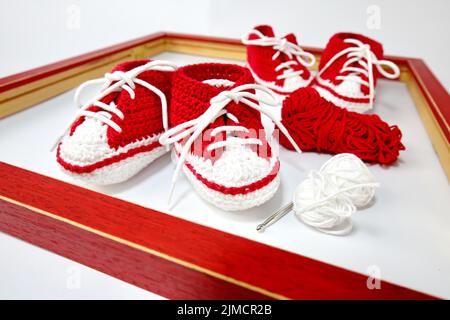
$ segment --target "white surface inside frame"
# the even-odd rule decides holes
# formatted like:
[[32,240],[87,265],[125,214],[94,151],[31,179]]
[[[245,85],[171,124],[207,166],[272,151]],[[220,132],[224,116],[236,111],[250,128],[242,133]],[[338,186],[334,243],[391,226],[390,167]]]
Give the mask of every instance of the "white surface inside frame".
[[[370,169],[381,183],[372,206],[356,213],[353,217],[355,228],[349,236],[338,237],[322,234],[306,226],[291,213],[263,233],[256,232],[255,226],[281,206],[291,200],[294,189],[311,169],[318,169],[331,155],[311,153],[299,154],[280,148],[281,170],[281,187],[275,197],[263,206],[242,212],[232,213],[219,210],[202,201],[184,177],[179,180],[174,197],[175,205],[169,213],[182,218],[306,256],[364,274],[380,276],[384,280],[441,297],[450,298],[450,254],[448,247],[450,240],[450,190],[448,182],[405,84],[400,82],[380,80],[378,88],[375,110],[384,120],[401,128],[406,151],[402,152],[397,163],[389,168],[370,164]],[[54,139],[73,117],[75,110],[72,102],[73,90],[0,121],[0,160],[59,179],[75,183],[58,170],[53,155],[48,151]],[[155,162],[136,176],[123,184],[100,188],[89,186],[85,187],[135,203],[167,212],[166,201],[174,166],[168,154]],[[170,53],[164,53],[156,57],[182,64],[204,61],[222,61],[214,59]],[[26,257],[13,256],[6,265],[0,264],[0,283],[13,281],[2,269],[28,263]],[[12,249],[0,246],[1,253],[4,257]],[[10,244],[19,248],[26,245],[18,241]],[[4,235],[0,235],[0,241],[13,241]],[[142,297],[142,292],[137,288],[136,297]],[[28,276],[24,273],[15,275],[19,278]],[[0,296],[7,297],[1,290]],[[122,282],[120,286],[130,286]],[[90,281],[97,281],[93,276]]]

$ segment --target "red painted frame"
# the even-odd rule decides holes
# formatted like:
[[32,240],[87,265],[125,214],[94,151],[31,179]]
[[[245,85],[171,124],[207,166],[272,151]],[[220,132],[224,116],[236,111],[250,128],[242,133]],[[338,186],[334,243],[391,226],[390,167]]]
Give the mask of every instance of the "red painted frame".
[[[0,162],[0,194],[9,200],[0,202],[0,230],[112,275],[161,295],[172,298],[233,299],[291,298],[296,299],[423,299],[432,297],[412,290],[384,282],[381,290],[368,290],[366,276],[240,237],[194,223],[95,192]],[[140,246],[164,254],[160,256],[143,251]],[[57,212],[58,219],[41,213]],[[247,285],[236,284],[231,279],[237,280]],[[217,278],[216,273],[227,277],[223,279]],[[118,238],[127,240],[126,244],[119,242]],[[184,262],[174,261],[168,256]],[[138,246],[130,246],[128,242]]]
[[[382,290],[368,290],[366,283],[366,276],[318,261],[197,224],[111,197],[0,162],[0,230],[39,246],[166,297],[175,299],[184,298],[215,299],[264,299],[268,298],[315,299],[430,299],[429,295],[383,281]],[[0,79],[0,93],[74,67],[163,37],[230,44],[239,44],[238,40],[164,33],[152,35],[8,77]],[[450,141],[448,126],[450,116],[448,93],[421,60],[407,58],[389,57],[393,60],[407,65],[419,82],[423,95],[427,100],[446,137]],[[307,48],[310,52],[321,53],[321,49]]]

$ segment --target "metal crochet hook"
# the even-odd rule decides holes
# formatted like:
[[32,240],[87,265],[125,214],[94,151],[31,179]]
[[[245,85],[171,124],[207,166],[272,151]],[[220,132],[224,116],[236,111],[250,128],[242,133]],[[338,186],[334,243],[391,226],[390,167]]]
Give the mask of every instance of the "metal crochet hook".
[[257,226],[256,230],[260,232],[263,232],[266,228],[275,223],[283,217],[293,209],[293,202],[291,202],[286,205],[282,207],[270,216],[262,223]]

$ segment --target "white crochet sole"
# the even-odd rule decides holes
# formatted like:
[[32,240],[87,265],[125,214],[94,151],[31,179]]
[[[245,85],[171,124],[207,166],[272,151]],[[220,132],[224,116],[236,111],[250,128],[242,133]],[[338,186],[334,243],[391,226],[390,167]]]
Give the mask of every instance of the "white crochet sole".
[[161,146],[150,151],[139,153],[133,156],[107,166],[102,167],[88,173],[75,173],[67,170],[58,164],[64,173],[77,180],[81,180],[86,183],[98,185],[108,185],[122,182],[127,180],[136,174],[152,162],[163,155],[167,152],[167,147]]
[[195,175],[185,166],[183,166],[183,171],[197,193],[205,200],[219,208],[226,211],[239,211],[248,209],[263,204],[272,198],[278,189],[280,182],[279,176],[277,175],[274,180],[262,188],[249,193],[235,195],[225,194],[210,188],[197,179]]
[[347,109],[347,110],[359,113],[364,113],[372,109],[369,103],[359,103],[351,102],[347,101],[335,96],[329,91],[319,86],[315,85],[313,86],[323,98],[337,106],[343,108]]

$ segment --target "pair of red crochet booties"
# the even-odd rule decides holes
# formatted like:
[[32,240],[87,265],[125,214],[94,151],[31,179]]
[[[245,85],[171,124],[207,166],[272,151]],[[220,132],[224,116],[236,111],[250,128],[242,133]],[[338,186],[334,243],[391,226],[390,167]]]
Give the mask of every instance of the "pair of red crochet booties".
[[[389,126],[376,115],[360,114],[372,109],[377,81],[381,75],[387,78],[397,78],[401,72],[395,64],[383,59],[383,48],[380,43],[362,35],[351,33],[338,33],[331,37],[322,55],[316,76],[310,70],[316,61],[312,54],[304,51],[298,44],[296,37],[292,33],[282,37],[276,37],[272,28],[266,25],[256,27],[243,37],[242,41],[247,47],[247,64],[257,82],[275,91],[285,98],[283,103],[282,114],[283,123],[302,150],[306,150],[331,153],[352,153],[367,161],[389,164],[395,161],[404,147],[401,142],[401,131],[395,126]],[[292,144],[281,134],[281,144],[288,148],[292,148]]]
[[276,37],[272,28],[266,25],[256,27],[243,37],[242,41],[247,47],[247,58],[248,66],[257,82],[268,87],[282,95],[288,95],[301,88],[312,86],[318,91],[320,95],[337,106],[361,113],[372,109],[377,81],[380,75],[389,78],[397,78],[400,73],[399,68],[393,63],[383,59],[383,47],[379,42],[359,34],[349,33],[338,33],[331,37],[321,57],[317,75],[314,76],[310,69],[315,63],[314,55],[303,50],[298,44],[296,37],[292,33],[282,37]]
[[[242,210],[264,203],[272,197],[278,188],[280,163],[277,152],[272,152],[271,141],[267,139],[261,120],[261,113],[271,117],[286,136],[290,135],[269,109],[280,105],[277,97],[273,92],[255,83],[249,69],[230,64],[207,63],[185,66],[177,69],[171,62],[142,60],[121,63],[102,79],[92,80],[80,86],[76,93],[76,101],[80,108],[71,124],[57,145],[57,162],[65,172],[74,177],[96,184],[109,184],[121,182],[131,177],[169,150],[171,144],[178,162],[172,183],[172,189],[181,170],[203,198],[224,210]],[[80,94],[87,86],[103,83],[103,87],[96,96],[85,103],[79,103]]]

